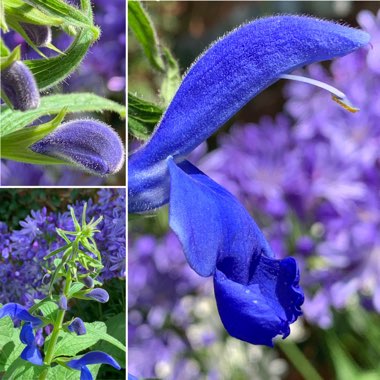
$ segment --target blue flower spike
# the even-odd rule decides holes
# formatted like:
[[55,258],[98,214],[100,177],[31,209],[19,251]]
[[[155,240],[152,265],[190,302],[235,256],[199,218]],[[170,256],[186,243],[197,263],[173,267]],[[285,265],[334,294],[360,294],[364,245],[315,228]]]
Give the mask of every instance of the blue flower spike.
[[185,159],[190,152],[219,128],[256,95],[280,79],[302,80],[330,91],[337,102],[350,111],[356,110],[339,90],[318,82],[289,75],[294,70],[310,63],[327,60],[346,55],[369,43],[369,35],[365,32],[335,23],[304,16],[276,16],[259,19],[239,27],[216,42],[192,65],[149,141],[129,157],[129,212],[136,213],[150,212],[169,202],[169,224],[179,238],[190,266],[201,276],[213,276],[216,301],[221,320],[229,334],[248,343],[273,346],[273,338],[279,334],[285,339],[290,333],[290,325],[302,314],[301,307],[304,300],[303,292],[299,285],[299,271],[296,261],[290,257],[280,260],[276,259],[269,245],[255,222],[235,197],[204,174]]
[[65,160],[84,170],[96,175],[105,176],[118,172],[122,167],[124,160],[124,149],[120,138],[116,132],[109,126],[101,122],[93,120],[76,120],[62,124],[50,134],[29,147],[33,152]]
[[94,351],[88,353],[84,355],[79,359],[74,359],[68,362],[67,361],[67,366],[73,369],[81,371],[80,380],[94,380],[90,371],[87,367],[87,365],[96,364],[107,364],[112,366],[118,370],[121,369],[120,365],[109,355],[103,352],[99,351]]
[[36,81],[30,69],[21,61],[15,61],[9,66],[1,71],[1,90],[6,96],[15,110],[25,111],[37,108],[40,103],[40,96]]
[[40,352],[36,344],[33,329],[37,328],[42,326],[42,321],[38,318],[31,315],[25,307],[19,304],[15,303],[9,303],[0,308],[0,319],[8,315],[13,321],[17,319],[25,322],[21,330],[20,337],[21,342],[27,345],[26,346],[19,357],[30,362],[36,365],[43,365],[43,360]]

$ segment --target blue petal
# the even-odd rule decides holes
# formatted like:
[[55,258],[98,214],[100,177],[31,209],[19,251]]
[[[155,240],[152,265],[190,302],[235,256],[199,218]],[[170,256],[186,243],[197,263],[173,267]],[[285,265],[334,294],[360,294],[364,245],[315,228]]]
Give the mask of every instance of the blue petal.
[[346,55],[368,43],[369,35],[362,31],[330,22],[302,16],[279,16],[259,19],[236,29],[215,43],[199,58],[186,75],[154,134],[148,143],[129,158],[129,212],[142,212],[154,209],[169,201],[169,185],[165,159],[169,156],[174,156],[178,162],[219,128],[250,100],[277,80],[280,75],[290,72],[299,67],[312,63]]
[[295,259],[276,260],[266,240],[254,221],[243,207],[232,195],[188,162],[183,162],[177,166],[171,158],[168,162],[171,179],[170,208],[170,226],[175,231],[181,242],[190,265],[197,273],[206,276],[214,274],[215,293],[219,312],[226,330],[234,337],[256,344],[272,345],[272,338],[281,333],[285,338],[289,333],[289,324],[294,322],[301,313],[300,307],[303,302],[303,294],[299,284],[299,273]]
[[93,174],[104,176],[115,173],[122,167],[124,160],[124,150],[120,138],[114,130],[106,124],[93,120],[75,120],[61,125],[53,132],[31,146],[30,149],[36,153],[42,154],[66,160]]
[[83,366],[81,370],[80,380],[93,380],[93,377],[89,369],[85,366]]
[[180,239],[187,259],[191,267],[199,274],[203,276],[209,276],[215,272],[217,257],[223,258],[226,254],[230,259],[231,270],[235,271],[247,281],[249,276],[248,265],[252,255],[259,255],[263,253],[269,256],[273,254],[263,235],[253,220],[239,202],[231,194],[208,177],[187,161],[182,163],[177,166],[172,159],[168,159],[171,182],[169,217],[170,226]]
[[42,325],[42,321],[38,318],[31,315],[25,307],[19,304],[15,303],[9,303],[0,308],[0,319],[6,316],[9,316],[13,320],[17,319],[22,320],[28,322],[30,322],[33,328],[34,328],[38,327]]
[[252,260],[250,266],[251,276],[248,283],[241,283],[239,276],[228,276],[218,268],[224,263],[220,263],[214,277],[214,288],[219,313],[224,326],[230,335],[253,344],[273,345],[272,339],[279,334],[286,338],[290,332],[289,324],[294,322],[302,313],[300,309],[304,299],[303,293],[298,283],[299,279],[298,267],[294,259],[289,257],[283,260],[275,260],[265,256],[261,256]]
[[22,352],[20,356],[22,359],[28,361],[33,364],[41,366],[43,365],[43,360],[41,354],[39,350],[35,344],[31,344],[33,345],[27,345]]
[[109,355],[103,352],[99,351],[94,351],[88,353],[84,355],[79,359],[74,359],[68,362],[67,365],[71,368],[75,369],[80,370],[85,366],[91,364],[108,364],[119,370],[121,368],[117,362]]
[[20,333],[20,338],[21,342],[27,345],[31,345],[35,343],[35,337],[32,326],[28,323],[27,323],[23,325],[23,326]]

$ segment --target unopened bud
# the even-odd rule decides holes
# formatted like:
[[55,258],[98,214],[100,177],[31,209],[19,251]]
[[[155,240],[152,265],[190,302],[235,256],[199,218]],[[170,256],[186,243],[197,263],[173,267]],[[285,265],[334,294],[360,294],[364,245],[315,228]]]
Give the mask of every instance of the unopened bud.
[[68,309],[67,304],[67,300],[66,296],[62,295],[59,300],[58,304],[59,308],[63,310],[67,310]]
[[47,273],[43,276],[42,280],[42,284],[44,285],[48,285],[49,284],[51,279],[51,275]]
[[51,30],[49,26],[43,25],[38,25],[26,23],[20,23],[21,26],[29,38],[36,46],[41,47],[47,46],[51,41]]
[[62,124],[50,134],[46,136],[41,140],[30,146],[30,149],[36,153],[42,154],[53,157],[66,160],[93,174],[104,176],[115,173],[122,167],[124,160],[124,152],[123,145],[117,133],[109,126],[101,122],[93,120],[76,120]]
[[16,61],[1,71],[1,89],[10,101],[14,109],[24,111],[37,108],[40,103],[40,97],[37,85],[34,76],[27,66],[22,61]]
[[83,282],[86,287],[88,288],[92,288],[94,286],[94,282],[92,278],[93,277],[88,276],[84,278],[83,277]]
[[74,332],[78,335],[82,335],[86,334],[86,328],[83,321],[79,318],[78,317],[74,319],[68,327],[68,330],[72,332]]
[[108,302],[109,298],[109,295],[107,291],[101,288],[96,288],[89,292],[90,293],[85,294],[85,297],[92,299],[101,303],[105,303]]

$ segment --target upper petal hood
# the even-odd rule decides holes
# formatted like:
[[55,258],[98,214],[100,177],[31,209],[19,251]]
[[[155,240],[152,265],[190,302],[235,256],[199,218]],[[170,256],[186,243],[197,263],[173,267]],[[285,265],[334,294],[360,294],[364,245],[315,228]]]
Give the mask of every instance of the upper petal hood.
[[168,201],[169,191],[167,177],[167,169],[164,159],[170,155],[179,158],[185,156],[220,127],[250,100],[278,79],[280,75],[288,73],[301,66],[346,55],[369,42],[369,35],[362,31],[330,22],[303,16],[278,16],[259,19],[238,28],[216,42],[195,62],[186,75],[151,139],[140,149],[129,157],[129,202],[130,212],[141,212],[159,207]]

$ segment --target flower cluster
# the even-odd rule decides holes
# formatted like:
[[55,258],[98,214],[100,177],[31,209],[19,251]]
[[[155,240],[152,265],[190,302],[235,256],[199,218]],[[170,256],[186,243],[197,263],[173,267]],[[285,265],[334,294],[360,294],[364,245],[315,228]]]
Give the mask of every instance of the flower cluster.
[[[48,213],[45,207],[41,210],[32,211],[30,216],[20,223],[21,229],[10,232],[4,222],[0,222],[0,275],[1,279],[0,288],[0,302],[5,303],[12,301],[31,306],[33,298],[41,298],[46,292],[46,287],[43,280],[46,271],[42,265],[44,256],[48,253],[58,248],[62,242],[60,238],[56,238],[55,228],[69,230],[74,227],[69,212],[61,213]],[[125,189],[103,189],[98,192],[99,200],[95,203],[90,199],[87,203],[87,214],[89,218],[102,215],[103,219],[97,227],[100,231],[94,237],[99,249],[103,254],[103,270],[100,276],[101,281],[117,277],[120,278],[125,277]],[[83,202],[78,202],[73,206],[76,215],[80,216],[83,210]]]
[[362,111],[354,115],[346,113],[333,102],[327,102],[325,93],[306,84],[292,82],[286,86],[285,92],[288,99],[285,106],[287,113],[278,115],[273,119],[264,116],[258,124],[234,125],[229,134],[219,137],[219,148],[205,156],[199,167],[237,196],[262,223],[271,245],[281,258],[291,252],[304,269],[302,281],[306,292],[304,313],[309,320],[323,327],[331,326],[332,320],[331,308],[346,308],[353,302],[365,302],[366,306],[380,312],[380,271],[379,262],[380,242],[378,234],[380,226],[379,170],[380,164],[379,146],[380,142],[379,113],[380,107],[378,98],[374,97],[380,90],[380,61],[375,57],[379,50],[380,32],[380,13],[376,16],[368,11],[362,11],[358,16],[359,25],[370,34],[372,46],[361,50],[333,62],[331,66],[332,78],[321,65],[313,64],[305,71],[307,75],[325,82],[330,82],[343,90]]

